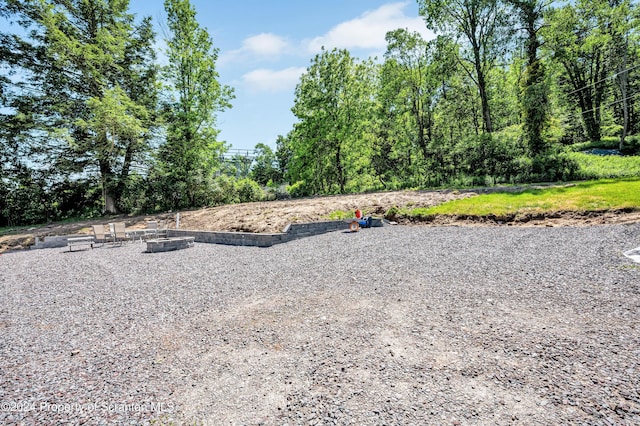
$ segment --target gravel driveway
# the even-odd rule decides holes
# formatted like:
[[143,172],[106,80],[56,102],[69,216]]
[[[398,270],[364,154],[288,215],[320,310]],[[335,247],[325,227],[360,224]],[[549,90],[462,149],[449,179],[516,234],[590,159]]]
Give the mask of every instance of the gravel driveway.
[[268,248],[238,247],[200,244],[178,252],[145,254],[141,243],[69,253],[57,248],[0,255],[0,409],[1,424],[236,424],[541,424],[640,424],[640,266],[623,257],[622,252],[640,245],[640,224],[617,226],[543,228],[393,227],[365,230],[355,234],[335,232]]

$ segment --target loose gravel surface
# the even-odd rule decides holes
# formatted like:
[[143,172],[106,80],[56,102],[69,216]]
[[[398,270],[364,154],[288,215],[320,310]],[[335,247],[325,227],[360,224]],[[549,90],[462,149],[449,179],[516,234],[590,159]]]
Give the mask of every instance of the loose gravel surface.
[[239,247],[201,244],[176,252],[145,254],[141,243],[69,253],[57,248],[0,255],[0,424],[118,424],[465,424],[640,424],[640,268],[621,253],[640,244],[640,224],[611,226],[535,228],[499,227],[418,227],[390,226],[353,233],[335,232],[268,248]]

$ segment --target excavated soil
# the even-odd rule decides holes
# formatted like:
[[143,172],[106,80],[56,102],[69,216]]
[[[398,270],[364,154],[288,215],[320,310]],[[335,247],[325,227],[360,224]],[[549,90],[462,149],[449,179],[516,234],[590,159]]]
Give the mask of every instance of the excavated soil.
[[[640,212],[626,211],[584,212],[555,212],[550,214],[508,217],[476,217],[440,216],[426,220],[385,215],[393,207],[431,207],[447,201],[474,196],[477,192],[465,191],[396,191],[376,193],[345,195],[237,204],[180,212],[180,228],[216,231],[237,231],[263,233],[281,232],[290,223],[312,222],[331,219],[331,213],[360,210],[369,215],[387,218],[401,224],[477,226],[509,225],[514,226],[586,226],[602,224],[624,224],[640,222]],[[176,228],[176,213],[164,213],[155,215],[133,216],[120,216],[63,224],[55,224],[25,229],[0,236],[0,252],[23,249],[33,245],[36,238],[52,235],[89,234],[91,225],[124,220],[128,229],[145,228],[147,220],[158,220],[161,227]],[[492,188],[477,191],[483,193],[499,189]],[[510,188],[516,191],[523,188]]]

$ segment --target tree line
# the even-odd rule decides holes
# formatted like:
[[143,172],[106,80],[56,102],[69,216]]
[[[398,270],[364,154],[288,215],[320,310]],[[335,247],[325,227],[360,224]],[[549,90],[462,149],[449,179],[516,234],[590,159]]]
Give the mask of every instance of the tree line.
[[388,32],[385,57],[360,60],[344,49],[323,50],[314,57],[296,87],[293,112],[298,120],[288,135],[278,137],[275,149],[258,143],[253,163],[222,161],[228,146],[218,138],[217,114],[231,107],[233,88],[221,84],[215,67],[219,53],[207,31],[198,24],[196,12],[188,0],[164,0],[167,16],[165,40],[168,65],[159,66],[154,48],[157,38],[150,18],[137,19],[129,10],[129,0],[1,0],[0,17],[13,25],[0,33],[0,226],[26,224],[108,213],[162,211],[261,199],[266,186],[272,196],[328,194],[369,190],[488,184],[573,178],[577,166],[563,151],[570,144],[616,137],[619,150],[637,150],[638,114],[639,64],[639,6],[629,0],[574,1],[563,4],[531,0],[417,0],[425,25],[438,36],[430,41],[403,28]]
[[[202,192],[221,170],[220,157],[226,146],[217,139],[216,114],[232,106],[233,89],[220,84],[216,64],[219,53],[207,31],[198,24],[195,10],[188,0],[165,0],[168,66],[159,66],[154,48],[156,37],[150,17],[138,20],[129,10],[129,0],[83,0],[71,1],[7,0],[0,3],[0,16],[18,30],[0,33],[0,59],[3,71],[0,80],[1,119],[0,225],[34,223],[69,217],[122,212],[178,209],[205,203]],[[225,201],[227,189],[224,181],[218,191],[219,200]]]
[[306,195],[368,190],[565,180],[576,177],[578,165],[565,153],[567,146],[581,142],[616,138],[617,148],[626,153],[638,150],[637,139],[628,136],[638,133],[639,45],[639,4],[622,0],[573,1],[562,4],[536,0],[417,0],[426,25],[438,37],[426,41],[418,34],[401,28],[386,34],[387,48],[382,61],[356,59],[347,50],[324,50],[315,57],[297,87],[293,111],[298,120],[279,148],[290,157],[283,172],[293,194]]

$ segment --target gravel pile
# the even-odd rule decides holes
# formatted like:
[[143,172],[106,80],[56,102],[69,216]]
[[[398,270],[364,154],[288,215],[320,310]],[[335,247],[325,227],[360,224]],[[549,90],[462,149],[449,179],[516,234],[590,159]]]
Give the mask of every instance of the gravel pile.
[[352,233],[335,232],[264,249],[200,244],[177,252],[146,254],[141,243],[69,253],[53,249],[5,254],[0,257],[0,424],[452,424],[640,424],[640,268],[621,253],[640,244],[640,224],[583,228],[536,228],[388,227]]

